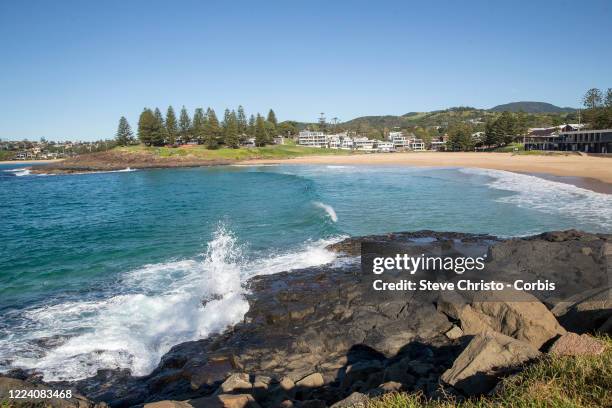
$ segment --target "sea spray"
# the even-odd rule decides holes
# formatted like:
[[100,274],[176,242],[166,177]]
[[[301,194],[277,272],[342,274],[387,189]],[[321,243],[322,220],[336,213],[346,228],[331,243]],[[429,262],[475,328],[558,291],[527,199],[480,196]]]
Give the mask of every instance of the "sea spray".
[[318,201],[313,203],[315,206],[324,210],[333,222],[337,222],[338,218],[336,213],[333,207],[327,204]]
[[[234,234],[223,225],[219,225],[201,258],[146,265],[125,274],[118,285],[124,293],[104,299],[67,302],[28,310],[24,315],[28,330],[13,337],[12,341],[0,341],[0,349],[5,349],[13,361],[9,368],[18,367],[34,369],[43,373],[45,380],[76,380],[95,375],[98,369],[129,368],[134,375],[146,375],[152,371],[166,352],[176,344],[209,336],[241,321],[249,307],[245,297],[244,284],[249,277],[334,262],[336,255],[324,248],[339,239],[332,239],[307,242],[299,249],[248,261],[243,254],[243,250]],[[54,344],[40,347],[47,339],[55,339]]]

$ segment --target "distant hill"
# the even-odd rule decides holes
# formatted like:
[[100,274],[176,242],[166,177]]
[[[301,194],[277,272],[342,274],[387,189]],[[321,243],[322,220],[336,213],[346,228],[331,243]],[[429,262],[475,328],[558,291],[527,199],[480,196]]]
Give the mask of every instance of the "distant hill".
[[538,102],[522,101],[520,102],[514,102],[495,106],[488,111],[497,112],[504,112],[502,111],[517,112],[522,111],[526,113],[563,113],[574,112],[575,110],[574,108],[566,107],[559,107],[552,104],[543,102]]
[[[527,115],[527,122],[529,127],[550,126],[556,123],[564,123],[568,121],[570,116],[575,115],[575,110],[571,108],[561,108],[547,103],[535,102],[517,102],[498,106],[488,110],[465,106],[459,106],[446,109],[427,112],[411,112],[401,115],[389,115],[367,116],[358,117],[339,124],[340,128],[345,129],[365,130],[370,129],[392,129],[397,128],[408,129],[416,126],[423,127],[441,126],[445,128],[456,123],[469,123],[480,130],[484,129],[484,123],[488,120],[493,120],[500,116],[502,112],[506,110],[516,112],[523,110]],[[315,123],[294,122],[300,131],[310,125],[317,126]]]

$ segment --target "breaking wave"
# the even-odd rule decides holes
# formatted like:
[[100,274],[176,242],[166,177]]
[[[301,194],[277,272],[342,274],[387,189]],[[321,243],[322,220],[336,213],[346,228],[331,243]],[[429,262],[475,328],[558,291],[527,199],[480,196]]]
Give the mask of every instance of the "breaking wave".
[[333,207],[327,204],[325,204],[321,202],[316,201],[314,204],[315,206],[324,210],[333,222],[337,222],[338,218],[336,213]]
[[514,204],[520,207],[532,209],[552,214],[557,214],[563,216],[570,216],[582,222],[591,224],[597,221],[606,230],[612,229],[612,195],[592,191],[569,184],[553,181],[534,176],[499,170],[465,168],[459,170],[466,174],[480,175],[490,177],[492,180],[486,184],[491,188],[511,192],[515,194],[500,198],[496,201]]
[[76,380],[95,375],[98,369],[129,368],[134,375],[146,375],[154,369],[164,354],[174,345],[208,336],[240,322],[249,308],[244,284],[250,277],[335,262],[336,255],[324,248],[338,238],[306,243],[296,251],[272,255],[262,259],[246,260],[235,236],[223,226],[219,226],[201,258],[147,265],[124,274],[119,283],[121,293],[101,299],[72,301],[28,309],[21,317],[23,323],[11,329],[11,334],[0,340],[0,360],[11,361],[7,368],[21,367],[42,372],[46,381]]
[[11,169],[3,170],[4,172],[11,173],[15,176],[25,176],[30,175],[31,171],[30,168],[14,168],[16,169]]

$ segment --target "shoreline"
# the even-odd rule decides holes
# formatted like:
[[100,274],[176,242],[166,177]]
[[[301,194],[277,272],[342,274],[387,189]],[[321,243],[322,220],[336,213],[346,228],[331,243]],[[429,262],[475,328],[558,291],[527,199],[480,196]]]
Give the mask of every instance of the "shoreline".
[[15,164],[39,164],[58,163],[63,161],[65,159],[45,159],[43,160],[10,160],[0,161],[0,165]]
[[324,165],[369,165],[392,166],[477,168],[508,171],[521,174],[531,175],[553,181],[561,182],[600,193],[612,194],[612,157],[599,157],[576,155],[563,156],[559,155],[514,155],[510,153],[458,152],[412,152],[410,153],[377,153],[362,155],[338,156],[314,156],[286,159],[259,159],[247,160],[236,163],[236,165],[295,165],[299,164]]

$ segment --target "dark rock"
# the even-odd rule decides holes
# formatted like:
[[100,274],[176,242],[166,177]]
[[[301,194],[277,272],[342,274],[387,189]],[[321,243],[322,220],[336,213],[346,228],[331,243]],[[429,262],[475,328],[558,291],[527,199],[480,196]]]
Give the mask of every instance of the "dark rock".
[[[394,388],[410,391],[421,389],[428,396],[435,395],[443,372],[445,381],[468,393],[482,390],[477,386],[480,379],[496,378],[503,371],[493,367],[512,367],[536,355],[535,349],[564,331],[540,301],[555,307],[562,324],[579,324],[586,311],[591,317],[587,329],[605,327],[611,316],[605,310],[606,304],[592,294],[563,304],[564,295],[538,295],[527,303],[511,303],[512,299],[470,298],[458,303],[441,299],[434,293],[372,290],[373,275],[362,271],[359,262],[335,267],[328,265],[251,278],[248,284],[249,310],[242,323],[210,338],[180,344],[171,349],[152,373],[143,377],[133,377],[125,370],[101,370],[96,376],[71,384],[93,401],[105,401],[118,408],[158,401],[182,401],[193,405],[236,404],[275,406],[321,401],[330,406],[358,390],[364,394],[352,394],[353,398]],[[483,279],[494,273],[507,279],[544,276],[569,281],[570,286],[581,282],[601,288],[601,273],[607,261],[610,236],[568,231],[502,241],[492,236],[420,231],[348,239],[329,248],[336,251],[358,256],[363,242],[400,244],[414,253],[489,254]],[[239,379],[243,387],[220,386],[230,378]],[[392,279],[403,276],[392,272],[385,278]],[[498,332],[526,341],[532,345],[504,336]]]

